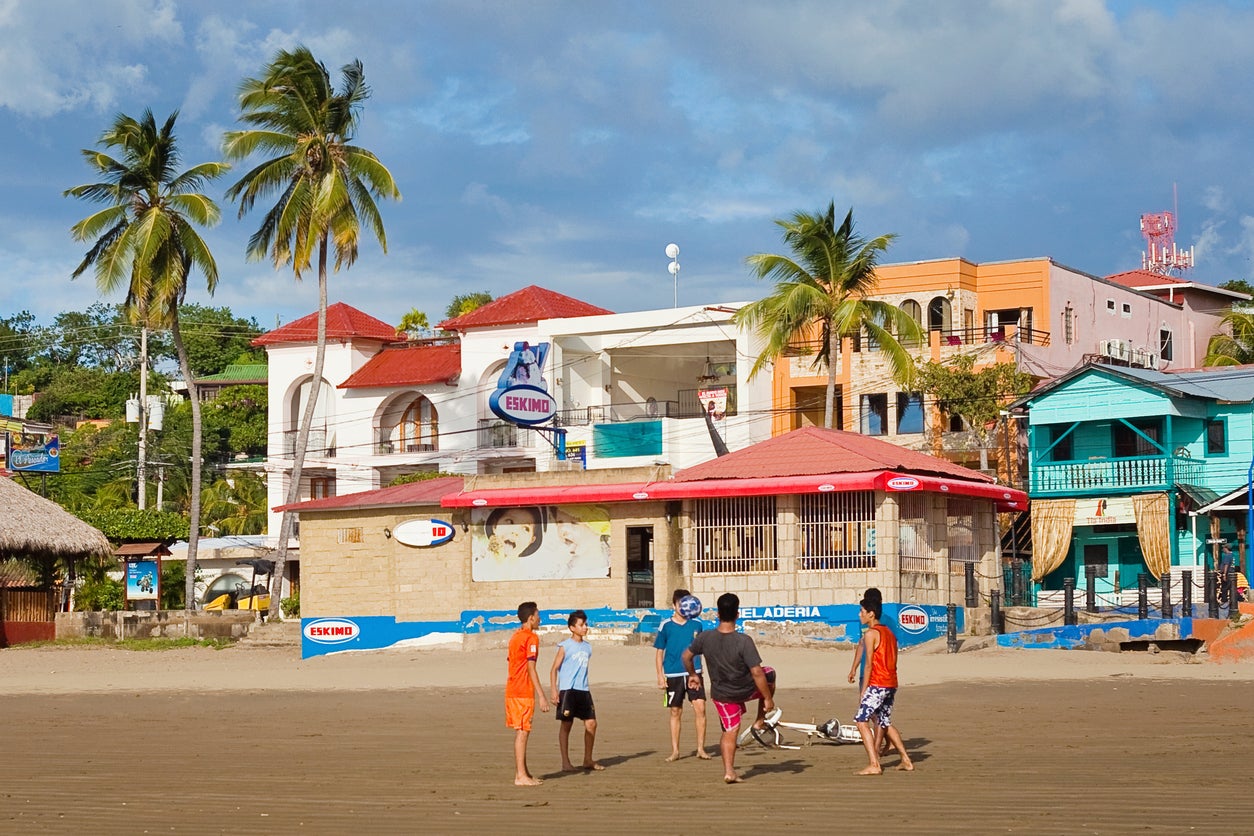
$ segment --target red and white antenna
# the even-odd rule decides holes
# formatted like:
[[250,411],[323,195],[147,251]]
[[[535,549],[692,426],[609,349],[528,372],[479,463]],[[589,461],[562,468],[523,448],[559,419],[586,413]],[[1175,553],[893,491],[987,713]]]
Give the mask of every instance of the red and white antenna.
[[1174,239],[1176,228],[1176,214],[1172,212],[1142,214],[1140,221],[1141,232],[1146,241],[1146,250],[1142,256],[1142,269],[1162,275],[1180,274],[1194,266],[1194,251],[1191,246],[1188,250],[1178,249]]

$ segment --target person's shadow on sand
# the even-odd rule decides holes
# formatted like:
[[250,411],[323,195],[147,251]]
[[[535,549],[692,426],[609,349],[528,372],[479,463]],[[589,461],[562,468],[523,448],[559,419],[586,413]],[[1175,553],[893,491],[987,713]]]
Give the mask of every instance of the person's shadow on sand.
[[811,764],[794,759],[771,763],[755,763],[741,773],[743,779],[749,779],[756,775],[777,773],[786,774],[799,774],[810,768]]
[[[596,758],[597,762],[605,769],[609,769],[635,759],[651,757],[658,754],[658,750],[652,749],[629,754],[621,754]],[[555,771],[539,776],[546,780],[579,776],[593,773],[593,770],[577,768],[572,771]]]

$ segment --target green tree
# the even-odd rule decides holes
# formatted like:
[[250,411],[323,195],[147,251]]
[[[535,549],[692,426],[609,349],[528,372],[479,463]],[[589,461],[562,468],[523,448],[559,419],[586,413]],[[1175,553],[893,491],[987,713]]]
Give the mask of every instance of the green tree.
[[[356,261],[362,224],[372,232],[386,253],[386,236],[376,199],[401,198],[391,173],[372,152],[353,144],[361,107],[370,95],[360,60],[341,68],[341,86],[337,91],[325,66],[303,45],[289,51],[281,50],[258,78],[247,78],[239,88],[240,120],[247,128],[226,133],[225,152],[232,159],[242,159],[259,152],[268,156],[227,190],[228,198],[238,201],[241,218],[260,198],[277,197],[248,243],[248,257],[257,261],[269,257],[276,269],[290,265],[298,281],[311,268],[316,253],[319,290],[316,348],[309,395],[297,434],[286,502],[298,502],[303,464],[323,374],[326,342],[327,266],[329,248],[335,250],[335,269],[348,268]],[[292,512],[283,512],[270,614],[278,616],[281,585],[293,523]]]
[[1244,365],[1254,363],[1254,310],[1244,309],[1230,309],[1220,320],[1221,331],[1210,338],[1203,363],[1207,366],[1223,366]]
[[455,295],[446,308],[446,319],[452,319],[468,313],[493,301],[492,295],[486,291]]
[[[196,228],[215,225],[221,217],[217,205],[198,190],[230,168],[225,162],[205,162],[179,172],[180,156],[174,131],[176,111],[159,128],[151,111],[146,111],[140,121],[121,113],[97,142],[118,158],[100,150],[85,149],[82,153],[89,166],[103,179],[99,182],[77,186],[66,191],[65,195],[102,204],[106,207],[75,224],[71,230],[74,240],[93,244],[73,274],[75,278],[94,265],[97,287],[106,294],[126,287],[126,308],[138,324],[170,330],[182,373],[188,387],[192,416],[191,483],[200,485],[201,439],[199,399],[180,327],[179,306],[183,303],[191,273],[199,269],[211,295],[219,278],[215,260]],[[192,489],[191,496],[186,602],[192,607],[199,520],[199,489]]]
[[403,316],[396,328],[398,335],[403,335],[408,339],[418,339],[430,336],[431,330],[426,312],[413,308]]
[[[39,330],[35,323],[34,315],[27,311],[23,311],[8,317],[0,318],[0,363],[6,384],[11,375],[15,375],[33,364],[39,348]],[[12,391],[6,388],[5,392]]]
[[227,478],[218,479],[202,491],[202,524],[221,535],[245,535],[260,534],[264,532],[267,519],[267,488],[264,480],[255,474],[244,471],[235,471]]
[[976,371],[974,355],[957,355],[944,363],[928,362],[921,365],[913,383],[917,390],[933,396],[943,414],[961,417],[975,434],[980,447],[982,467],[987,468],[987,452],[995,432],[1000,412],[1009,401],[1030,391],[1036,380],[1032,375],[1018,370],[1013,363],[994,363]]
[[264,350],[253,349],[250,342],[263,332],[255,319],[245,319],[234,316],[229,308],[190,304],[181,306],[179,314],[184,342],[187,349],[190,365],[197,375],[202,377],[221,373],[228,365],[240,363],[264,364],[266,360]]
[[776,282],[769,295],[742,308],[733,315],[733,322],[758,334],[766,343],[750,370],[751,379],[785,353],[791,343],[808,335],[816,325],[820,332],[814,367],[826,367],[825,427],[833,428],[837,366],[842,336],[859,334],[864,330],[885,355],[895,379],[904,384],[909,381],[914,369],[914,359],[893,334],[894,330],[907,344],[920,340],[920,327],[910,316],[889,303],[869,298],[876,284],[875,267],[895,236],[889,233],[866,241],[855,232],[852,209],[837,228],[833,202],[823,214],[797,213],[789,219],[775,221],[783,230],[783,242],[792,250],[792,255],[754,254],[746,259],[757,278]]
[[1220,288],[1245,294],[1254,297],[1254,285],[1247,281],[1242,279],[1234,279],[1218,284]]
[[259,385],[225,387],[215,400],[205,405],[206,436],[216,436],[219,440],[219,448],[229,459],[241,453],[249,457],[264,456],[266,452],[268,428],[267,388]]

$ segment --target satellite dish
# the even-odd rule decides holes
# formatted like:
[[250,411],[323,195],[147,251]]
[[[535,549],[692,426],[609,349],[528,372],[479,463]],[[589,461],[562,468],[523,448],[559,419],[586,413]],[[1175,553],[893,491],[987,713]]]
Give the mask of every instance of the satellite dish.
[[680,249],[678,245],[674,243],[669,243],[665,249],[665,254],[669,259],[674,259],[680,254]]

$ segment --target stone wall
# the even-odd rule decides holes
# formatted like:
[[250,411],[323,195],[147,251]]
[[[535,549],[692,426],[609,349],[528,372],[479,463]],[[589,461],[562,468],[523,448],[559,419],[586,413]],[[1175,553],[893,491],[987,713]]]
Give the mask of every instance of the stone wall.
[[199,611],[188,613],[182,610],[166,611],[74,612],[55,614],[56,639],[94,637],[113,639],[162,638],[240,639],[247,636],[257,617],[255,613],[247,611]]

